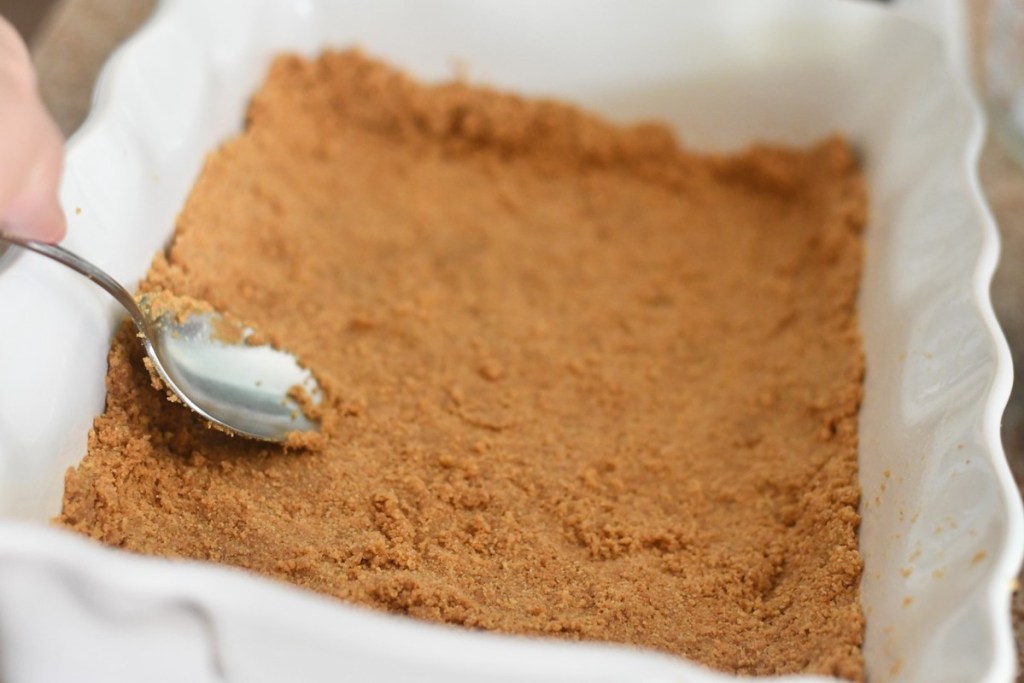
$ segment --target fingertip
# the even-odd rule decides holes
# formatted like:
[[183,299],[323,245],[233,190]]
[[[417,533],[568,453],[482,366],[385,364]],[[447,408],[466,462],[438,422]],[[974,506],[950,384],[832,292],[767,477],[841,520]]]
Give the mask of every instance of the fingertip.
[[65,237],[67,230],[67,221],[63,209],[58,203],[54,202],[52,208],[52,212],[50,217],[44,225],[44,235],[42,239],[53,244],[59,242]]
[[2,224],[2,231],[19,237],[51,243],[56,243],[62,240],[66,233],[66,221],[63,211],[57,202],[50,202],[43,206],[37,207],[33,211],[20,215],[10,215]]

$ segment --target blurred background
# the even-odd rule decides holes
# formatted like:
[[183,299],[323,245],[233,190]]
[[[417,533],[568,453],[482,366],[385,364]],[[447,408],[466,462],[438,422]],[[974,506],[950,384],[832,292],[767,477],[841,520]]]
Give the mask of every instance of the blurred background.
[[32,35],[48,12],[59,0],[3,0],[0,4],[0,13],[13,23],[21,33],[24,38]]
[[157,4],[157,0],[0,0],[0,14],[13,23],[28,43],[39,75],[38,81],[42,96],[64,134],[69,135],[77,129],[88,112],[96,76],[111,51],[141,25]]

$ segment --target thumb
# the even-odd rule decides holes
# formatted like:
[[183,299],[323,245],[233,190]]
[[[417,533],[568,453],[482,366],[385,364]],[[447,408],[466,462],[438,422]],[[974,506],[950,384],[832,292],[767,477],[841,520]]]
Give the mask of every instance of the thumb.
[[63,158],[63,146],[60,132],[41,101],[27,50],[17,33],[10,24],[0,17],[0,150],[4,150],[0,162],[0,229],[22,236],[49,241],[59,241],[66,231],[65,218],[56,198]]
[[61,174],[63,151],[56,131],[44,145],[44,149],[38,150],[31,167],[25,176],[22,184],[3,213],[2,220],[5,225],[4,230],[14,235],[50,242],[56,242],[62,239],[66,231],[66,220],[58,199],[58,187]]

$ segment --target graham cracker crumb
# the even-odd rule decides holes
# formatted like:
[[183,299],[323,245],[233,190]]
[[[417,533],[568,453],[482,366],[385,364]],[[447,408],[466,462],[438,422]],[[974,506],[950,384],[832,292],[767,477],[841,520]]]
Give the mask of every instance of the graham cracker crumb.
[[317,60],[280,57],[249,107],[246,131],[210,155],[182,213],[167,258],[159,257],[143,289],[164,288],[232,311],[302,358],[338,395],[320,406],[324,439],[300,451],[220,435],[152,391],[136,340],[122,331],[111,348],[106,411],[95,422],[86,459],[67,475],[61,524],[114,546],[138,552],[227,563],[362,605],[423,619],[500,632],[630,644],[679,655],[725,671],[743,674],[816,673],[862,679],[863,618],[859,604],[857,425],[863,370],[855,310],[866,199],[854,154],[838,136],[801,151],[764,144],[732,155],[698,155],[683,150],[660,123],[621,128],[567,105],[454,83],[429,87],[356,52],[327,52]]

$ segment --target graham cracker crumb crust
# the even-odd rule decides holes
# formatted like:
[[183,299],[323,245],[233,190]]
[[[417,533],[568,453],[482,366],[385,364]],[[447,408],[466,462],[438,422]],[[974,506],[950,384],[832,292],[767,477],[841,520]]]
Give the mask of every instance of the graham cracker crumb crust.
[[836,136],[804,150],[762,145],[722,157],[685,151],[663,124],[619,127],[565,104],[455,83],[427,86],[357,52],[326,52],[315,60],[281,56],[251,103],[244,132],[210,155],[182,213],[169,252],[158,257],[141,289],[191,297],[253,324],[315,371],[326,393],[318,409],[324,432],[313,448],[283,448],[221,435],[152,388],[138,342],[126,327],[110,349],[106,412],[95,421],[86,458],[67,474],[61,524],[111,545],[142,553],[231,564],[358,604],[424,619],[501,632],[631,644],[680,655],[724,671],[751,674],[814,672],[861,679],[863,620],[858,600],[857,425],[863,370],[855,307],[867,197],[850,145]]

